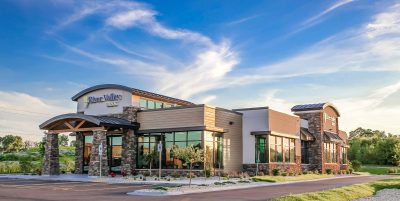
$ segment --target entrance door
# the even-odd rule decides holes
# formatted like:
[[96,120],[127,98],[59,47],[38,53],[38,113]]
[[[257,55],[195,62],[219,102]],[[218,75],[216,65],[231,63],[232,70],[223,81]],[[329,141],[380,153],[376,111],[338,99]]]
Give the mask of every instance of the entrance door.
[[83,173],[86,174],[88,173],[90,160],[91,155],[92,151],[93,141],[93,136],[91,135],[89,136],[84,136],[84,141],[83,158]]
[[120,136],[108,136],[107,138],[107,142],[108,144],[107,149],[108,159],[109,159],[108,163],[110,170],[110,172],[112,172],[120,174],[121,172],[121,167],[122,147],[122,137]]

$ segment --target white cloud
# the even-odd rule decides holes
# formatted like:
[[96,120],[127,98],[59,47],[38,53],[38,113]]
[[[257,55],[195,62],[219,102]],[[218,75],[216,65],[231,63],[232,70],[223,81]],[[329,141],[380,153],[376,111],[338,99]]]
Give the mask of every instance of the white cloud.
[[302,23],[302,26],[309,27],[307,26],[313,25],[319,22],[320,19],[330,13],[337,9],[350,3],[354,1],[355,0],[339,0],[329,7],[316,15],[308,19]]
[[153,17],[156,13],[155,12],[151,10],[141,9],[135,9],[137,10],[132,10],[121,13],[118,13],[110,17],[106,20],[106,24],[110,26],[113,26],[122,29],[124,29],[135,26],[139,24],[143,24],[147,22],[147,21],[151,21]]
[[235,20],[228,23],[226,24],[229,26],[231,26],[241,24],[250,20],[252,20],[261,16],[263,14],[255,14],[257,15],[253,15],[241,18],[242,19]]
[[32,96],[28,94],[16,92],[4,91],[0,91],[0,135],[4,135],[8,134],[19,135],[25,139],[34,140],[40,140],[43,134],[43,131],[40,131],[38,127],[43,122],[52,117],[60,114],[73,112],[75,110],[72,108],[67,108],[65,105],[61,106],[49,103],[53,101],[46,101],[38,97]]
[[383,105],[384,101],[390,96],[400,92],[400,82],[398,82],[375,90],[369,95],[362,96],[356,97],[351,97],[333,101],[334,104],[338,107],[342,114],[340,124],[345,130],[349,131],[361,126],[367,128],[385,130],[392,133],[396,134],[400,134],[400,124],[398,124],[400,111],[400,106],[387,106]]

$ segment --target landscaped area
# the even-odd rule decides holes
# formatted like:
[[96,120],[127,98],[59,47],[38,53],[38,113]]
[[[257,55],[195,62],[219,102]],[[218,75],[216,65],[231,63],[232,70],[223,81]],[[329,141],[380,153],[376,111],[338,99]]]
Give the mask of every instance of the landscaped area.
[[372,174],[380,175],[391,174],[396,174],[400,173],[400,167],[391,166],[387,166],[369,165],[364,165],[357,171],[360,172],[366,172]]
[[285,196],[278,198],[272,200],[276,201],[316,201],[320,200],[323,201],[327,200],[334,201],[346,201],[361,198],[373,196],[377,191],[384,189],[400,189],[400,178],[395,178],[379,181],[362,184],[358,184],[329,190],[312,193],[307,193],[295,195],[291,195]]
[[336,176],[332,174],[301,174],[303,175],[291,176],[257,176],[252,178],[253,181],[273,182],[283,182],[296,181],[309,180],[326,178],[330,178]]

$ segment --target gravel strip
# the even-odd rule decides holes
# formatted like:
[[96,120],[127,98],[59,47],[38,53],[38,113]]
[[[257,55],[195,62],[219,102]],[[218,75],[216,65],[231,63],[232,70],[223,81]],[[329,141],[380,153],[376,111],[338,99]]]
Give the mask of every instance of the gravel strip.
[[352,201],[399,201],[400,199],[400,189],[385,189],[378,191],[376,195],[372,197],[365,198],[354,200]]

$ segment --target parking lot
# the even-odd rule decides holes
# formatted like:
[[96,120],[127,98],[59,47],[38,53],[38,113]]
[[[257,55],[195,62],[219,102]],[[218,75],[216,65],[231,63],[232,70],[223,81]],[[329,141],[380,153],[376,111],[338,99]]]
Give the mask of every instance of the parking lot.
[[289,183],[277,185],[244,189],[220,191],[213,192],[172,196],[155,197],[147,196],[135,196],[125,194],[141,188],[150,188],[150,185],[121,184],[115,184],[88,182],[49,181],[29,180],[5,178],[0,178],[0,200],[23,200],[27,201],[46,200],[92,200],[99,201],[106,200],[110,201],[114,200],[149,201],[218,201],[222,200],[237,201],[245,200],[250,201],[261,200],[265,201],[271,198],[278,197],[283,195],[317,191],[335,188],[348,185],[379,180],[392,177],[390,176],[364,176],[360,177],[349,177],[303,182]]

